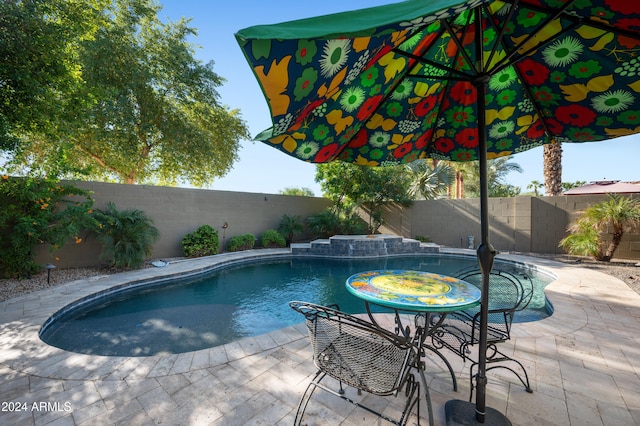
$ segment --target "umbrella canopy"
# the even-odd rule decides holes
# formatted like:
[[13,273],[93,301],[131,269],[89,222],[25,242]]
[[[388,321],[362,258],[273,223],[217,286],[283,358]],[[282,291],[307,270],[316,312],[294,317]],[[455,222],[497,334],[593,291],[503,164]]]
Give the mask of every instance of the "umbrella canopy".
[[[640,64],[639,53],[640,3],[628,0],[615,0],[429,1],[416,0],[363,10],[241,30],[236,36],[268,100],[274,126],[255,137],[301,160],[320,163],[336,159],[373,166],[428,157],[458,161],[478,160],[480,139],[486,135],[488,158],[513,154],[547,143],[596,141],[635,133],[640,130]],[[477,103],[477,84],[485,84],[485,103]],[[479,130],[479,116],[486,118],[486,133]]]
[[[485,392],[487,305],[489,278],[495,252],[489,241],[486,170],[487,159],[514,154],[546,143],[598,141],[640,132],[640,5],[633,0],[410,0],[390,5],[267,26],[257,26],[238,31],[236,37],[263,90],[271,112],[273,125],[255,138],[304,161],[320,163],[337,160],[372,166],[409,162],[426,157],[458,161],[479,160],[481,183],[481,242],[477,255],[484,274],[483,287],[478,378],[474,419],[462,420],[469,407],[457,405],[464,414],[452,414],[453,422],[473,424],[486,421]],[[499,414],[491,414],[489,423],[498,424]]]

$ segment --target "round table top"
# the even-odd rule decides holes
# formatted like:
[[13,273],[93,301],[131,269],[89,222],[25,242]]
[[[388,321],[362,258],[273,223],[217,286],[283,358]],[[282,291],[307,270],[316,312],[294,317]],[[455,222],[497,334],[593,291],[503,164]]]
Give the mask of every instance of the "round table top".
[[374,270],[357,273],[348,278],[346,282],[346,287],[349,292],[358,297],[372,303],[401,310],[432,312],[445,312],[465,309],[479,305],[481,294],[480,289],[473,285],[453,277],[429,272],[406,270]]

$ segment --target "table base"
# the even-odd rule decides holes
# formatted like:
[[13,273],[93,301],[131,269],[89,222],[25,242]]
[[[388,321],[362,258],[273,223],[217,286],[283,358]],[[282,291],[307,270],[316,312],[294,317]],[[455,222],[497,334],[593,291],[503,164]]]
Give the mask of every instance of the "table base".
[[507,417],[498,411],[490,407],[486,407],[485,422],[479,424],[476,420],[476,405],[470,402],[459,400],[451,400],[445,403],[445,410],[446,426],[475,426],[485,424],[483,425],[498,426],[511,426],[512,424]]

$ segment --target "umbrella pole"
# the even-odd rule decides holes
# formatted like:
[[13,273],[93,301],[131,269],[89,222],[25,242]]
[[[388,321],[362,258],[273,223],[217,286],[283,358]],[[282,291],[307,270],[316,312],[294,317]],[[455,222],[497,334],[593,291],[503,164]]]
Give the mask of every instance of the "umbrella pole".
[[489,279],[496,253],[494,248],[489,241],[488,183],[487,144],[486,117],[484,112],[485,98],[485,87],[488,81],[488,75],[478,77],[476,86],[477,90],[478,120],[479,145],[480,205],[481,243],[477,250],[478,261],[483,277],[482,282],[478,366],[478,373],[476,379],[476,405],[467,401],[455,400],[448,401],[445,405],[445,414],[448,426],[487,424],[492,426],[511,425],[510,421],[500,412],[492,408],[486,407],[486,360],[487,340]]

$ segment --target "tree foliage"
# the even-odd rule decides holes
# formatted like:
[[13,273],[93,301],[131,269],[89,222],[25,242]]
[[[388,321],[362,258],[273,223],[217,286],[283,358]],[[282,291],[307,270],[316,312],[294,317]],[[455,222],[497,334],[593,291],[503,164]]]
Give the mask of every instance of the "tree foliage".
[[452,185],[455,178],[455,171],[445,162],[439,162],[432,167],[427,160],[417,160],[406,165],[411,179],[411,185],[409,189],[409,194],[413,199],[421,198],[429,200],[438,198],[446,194],[448,188]]
[[83,239],[80,235],[82,230],[94,228],[91,213],[93,202],[89,192],[68,184],[63,184],[53,179],[26,177],[28,178],[11,178],[5,175],[0,178],[0,218],[0,277],[26,277],[40,269],[41,265],[36,264],[33,258],[35,247],[48,244],[52,252],[61,247],[73,236],[76,244],[82,243]]
[[97,27],[96,20],[101,3],[106,4],[105,0],[2,0],[0,6],[0,150],[13,153],[20,148],[19,143],[25,134],[34,132],[50,135],[56,131],[65,120],[65,114],[69,101],[68,96],[80,81],[80,67],[77,56],[79,43],[88,38]]
[[74,118],[65,122],[64,132],[58,131],[54,136],[30,134],[29,143],[17,158],[20,164],[60,170],[59,165],[74,165],[73,174],[80,169],[94,179],[115,180],[126,183],[155,182],[163,184],[174,184],[187,181],[196,186],[202,186],[227,173],[236,159],[240,140],[249,137],[246,125],[237,110],[230,110],[219,103],[217,88],[225,81],[213,71],[213,61],[206,64],[195,58],[194,46],[187,39],[197,33],[185,19],[164,23],[157,17],[161,7],[151,0],[115,0],[100,10],[99,25],[92,35],[78,43],[77,58],[81,73],[81,81],[68,96],[66,115]]
[[324,194],[334,202],[334,208],[338,211],[348,213],[358,206],[363,208],[369,213],[369,233],[375,233],[382,223],[382,207],[389,203],[398,203],[406,206],[413,200],[409,195],[409,187],[412,179],[404,166],[374,167],[366,167],[340,162],[332,162],[317,165],[316,174],[316,181],[321,183]]
[[[512,172],[522,172],[522,168],[516,163],[511,161],[511,157],[501,157],[488,161],[487,170],[488,193],[489,197],[512,197],[518,195],[521,189],[506,182],[507,175]],[[451,164],[454,169],[462,171],[465,177],[465,191],[466,197],[480,197],[480,179],[478,161],[472,161],[474,162],[456,163]]]
[[309,188],[305,187],[296,188],[298,187],[288,187],[278,192],[283,195],[298,196],[305,196],[314,197],[315,195],[313,191]]

